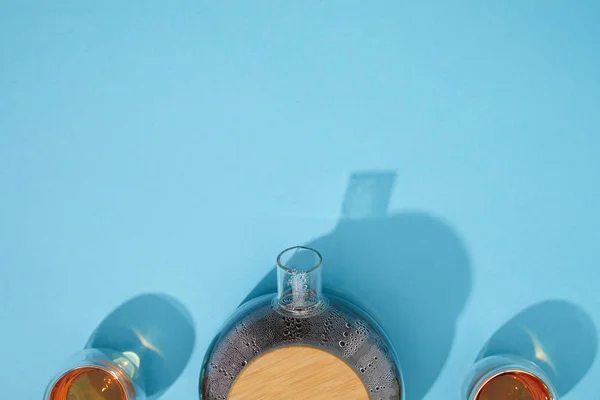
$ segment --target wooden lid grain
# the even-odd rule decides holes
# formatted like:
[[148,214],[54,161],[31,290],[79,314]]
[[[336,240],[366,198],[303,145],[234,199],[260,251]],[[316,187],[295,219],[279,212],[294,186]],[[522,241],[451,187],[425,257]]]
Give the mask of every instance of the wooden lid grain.
[[369,400],[368,392],[361,379],[351,367],[340,358],[326,351],[314,347],[304,346],[286,346],[268,352],[251,361],[249,365],[244,368],[233,384],[227,400]]

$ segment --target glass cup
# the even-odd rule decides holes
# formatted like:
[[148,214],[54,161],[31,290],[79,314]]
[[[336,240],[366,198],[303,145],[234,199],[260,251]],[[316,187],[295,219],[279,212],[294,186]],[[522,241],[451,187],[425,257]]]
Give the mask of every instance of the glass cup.
[[558,394],[545,374],[535,363],[514,355],[495,355],[482,359],[476,363],[465,381],[462,398],[466,400],[511,400],[515,399],[532,400],[558,400]]
[[43,400],[154,400],[160,397],[175,381],[184,369],[192,353],[195,340],[195,332],[193,319],[183,304],[169,295],[158,293],[149,293],[135,296],[119,306],[103,319],[88,339],[83,351],[76,354],[51,381],[45,393]]
[[82,399],[89,400],[145,400],[145,394],[139,379],[139,358],[134,352],[126,352],[122,353],[107,349],[100,349],[88,348],[74,356],[63,370],[64,372],[55,376],[48,385],[43,400],[50,400]]

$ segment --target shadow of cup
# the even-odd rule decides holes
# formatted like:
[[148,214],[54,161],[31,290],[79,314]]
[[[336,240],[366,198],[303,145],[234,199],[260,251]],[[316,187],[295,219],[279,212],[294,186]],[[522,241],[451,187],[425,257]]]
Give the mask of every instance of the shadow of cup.
[[591,366],[596,356],[598,341],[596,329],[591,319],[581,308],[574,304],[563,300],[549,300],[531,306],[515,316],[501,327],[488,341],[478,356],[476,361],[490,356],[506,354],[516,355],[533,362],[545,373],[561,397],[570,391],[585,375]]
[[93,333],[86,344],[86,348],[110,349],[133,356],[139,364],[139,378],[148,399],[156,399],[169,388],[185,368],[193,350],[195,338],[194,324],[190,314],[184,306],[172,297],[162,294],[145,294],[133,298],[122,304],[103,320]]

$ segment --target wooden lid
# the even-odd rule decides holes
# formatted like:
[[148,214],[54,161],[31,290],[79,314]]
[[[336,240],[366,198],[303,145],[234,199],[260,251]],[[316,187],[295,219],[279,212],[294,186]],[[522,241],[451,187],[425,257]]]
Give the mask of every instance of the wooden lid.
[[287,346],[270,351],[256,358],[246,366],[235,380],[228,396],[229,400],[369,400],[368,392],[361,379],[351,367],[340,358],[326,351],[314,347],[304,346]]

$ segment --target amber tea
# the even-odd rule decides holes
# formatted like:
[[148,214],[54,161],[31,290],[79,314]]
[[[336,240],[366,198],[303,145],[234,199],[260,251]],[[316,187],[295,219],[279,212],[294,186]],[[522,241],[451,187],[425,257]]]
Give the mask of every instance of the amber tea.
[[502,373],[491,378],[484,384],[476,397],[476,400],[551,400],[553,399],[547,386],[543,381],[534,375],[526,372],[518,371],[511,371]]
[[125,389],[119,380],[117,374],[96,366],[87,366],[73,369],[65,373],[56,383],[52,389],[50,395],[50,400],[128,400],[127,394]]

